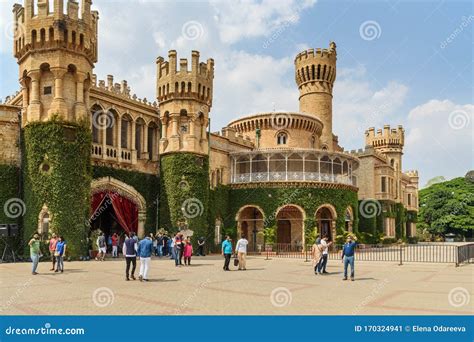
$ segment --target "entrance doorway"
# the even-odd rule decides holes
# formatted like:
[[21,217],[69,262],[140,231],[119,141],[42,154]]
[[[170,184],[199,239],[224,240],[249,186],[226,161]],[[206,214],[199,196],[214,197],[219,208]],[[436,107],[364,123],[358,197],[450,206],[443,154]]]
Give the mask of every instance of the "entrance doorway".
[[322,238],[328,235],[329,241],[333,241],[334,236],[333,235],[333,223],[335,220],[335,211],[333,212],[332,208],[325,206],[319,208],[316,212],[316,218],[319,236]]
[[248,251],[252,252],[256,252],[259,247],[263,247],[264,240],[263,231],[264,221],[264,217],[262,211],[258,207],[254,206],[247,206],[241,208],[237,214],[236,218],[238,225],[237,232],[239,236],[238,237],[239,239],[241,234],[245,235],[249,243],[248,247]]
[[277,243],[280,244],[290,244],[291,242],[291,222],[288,220],[279,220],[277,224]]
[[304,219],[305,215],[303,209],[295,205],[289,204],[278,209],[276,217],[276,239],[277,247],[281,250],[301,251],[303,249],[304,241]]
[[[129,199],[115,192],[107,191],[101,191],[93,194],[91,202],[91,210],[92,214],[90,220],[91,232],[98,229],[103,232],[106,238],[106,242],[110,240],[111,236],[115,233],[119,236],[119,249],[122,244],[121,243],[129,232],[137,232],[138,222],[138,209],[136,204]],[[109,249],[111,249],[109,241],[108,244]]]

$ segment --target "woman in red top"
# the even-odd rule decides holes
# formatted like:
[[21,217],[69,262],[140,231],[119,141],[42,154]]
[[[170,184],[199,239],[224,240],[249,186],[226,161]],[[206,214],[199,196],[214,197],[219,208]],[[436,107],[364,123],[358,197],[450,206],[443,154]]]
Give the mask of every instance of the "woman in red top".
[[112,256],[113,258],[117,258],[118,256],[118,241],[119,239],[117,233],[114,233],[111,238],[112,242]]
[[190,265],[193,248],[191,242],[192,241],[188,238],[185,242],[184,250],[183,254],[184,256],[184,264],[186,265]]
[[56,258],[54,254],[55,254],[56,246],[58,239],[55,233],[53,233],[51,238],[49,242],[49,250],[51,258],[52,264],[52,269],[50,269],[50,271],[54,271],[55,269]]

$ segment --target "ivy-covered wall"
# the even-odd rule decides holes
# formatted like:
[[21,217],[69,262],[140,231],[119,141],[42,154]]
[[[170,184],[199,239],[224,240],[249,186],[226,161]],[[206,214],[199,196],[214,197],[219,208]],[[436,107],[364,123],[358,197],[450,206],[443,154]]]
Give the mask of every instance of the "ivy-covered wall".
[[214,230],[209,228],[209,158],[205,156],[189,153],[176,153],[167,155],[161,156],[160,191],[160,208],[159,225],[169,231],[173,232],[177,231],[178,222],[187,222],[189,229],[194,230],[194,238],[201,236],[206,236],[211,239],[210,232]]
[[327,203],[332,204],[335,208],[337,213],[336,226],[336,233],[339,234],[345,230],[345,214],[347,207],[351,206],[354,214],[353,229],[357,232],[358,222],[358,212],[357,207],[358,201],[356,192],[351,190],[339,189],[307,188],[265,188],[242,189],[231,189],[229,196],[229,204],[230,208],[228,218],[229,222],[232,222],[232,230],[228,232],[235,236],[236,232],[236,226],[235,217],[239,209],[243,206],[253,204],[261,207],[264,212],[267,227],[276,226],[276,210],[280,207],[287,204],[294,204],[303,208],[306,214],[305,227],[305,240],[308,241],[314,236],[314,229],[316,225],[315,216],[316,209],[321,205]]
[[[25,208],[21,208],[21,194],[19,194],[19,175],[20,171],[18,167],[14,165],[4,165],[0,164],[0,224],[20,224],[23,213]],[[13,247],[17,248],[21,239],[18,237],[10,241]],[[0,241],[0,249],[3,251],[4,246]]]
[[132,171],[102,166],[93,166],[93,178],[96,179],[104,177],[111,177],[121,181],[135,188],[144,198],[146,202],[146,212],[145,233],[155,232],[157,227],[157,206],[156,201],[159,189],[159,179],[158,175],[148,174],[135,171]]
[[90,202],[91,162],[90,154],[91,148],[91,134],[90,129],[86,123],[75,124],[62,122],[54,118],[47,122],[30,123],[24,130],[24,165],[23,169],[24,177],[24,201],[26,205],[26,210],[23,220],[23,235],[24,241],[28,241],[32,234],[37,231],[39,214],[44,204],[46,204],[51,215],[51,230],[64,236],[68,245],[68,255],[74,258],[85,254],[87,250],[86,237],[86,227],[85,223],[88,215]]

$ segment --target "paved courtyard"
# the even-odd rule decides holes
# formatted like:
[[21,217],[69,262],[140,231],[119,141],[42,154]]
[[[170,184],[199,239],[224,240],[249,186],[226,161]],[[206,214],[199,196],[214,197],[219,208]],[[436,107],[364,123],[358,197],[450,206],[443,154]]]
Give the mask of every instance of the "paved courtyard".
[[310,262],[298,259],[277,259],[266,260],[262,257],[249,257],[247,271],[223,272],[222,259],[217,256],[193,258],[193,266],[176,268],[173,261],[166,259],[154,259],[151,263],[150,282],[124,281],[124,263],[123,259],[100,262],[66,262],[64,274],[49,272],[50,263],[40,263],[39,275],[31,276],[29,263],[0,264],[0,314],[5,315],[130,315],[181,315],[310,314],[320,315],[363,314],[399,315],[404,314],[426,315],[443,314],[474,314],[472,295],[474,291],[473,284],[474,264],[456,267],[452,264],[406,264],[402,266],[388,262],[357,262],[356,267],[356,282],[342,281],[342,263],[330,259],[328,266],[329,276],[314,276]]

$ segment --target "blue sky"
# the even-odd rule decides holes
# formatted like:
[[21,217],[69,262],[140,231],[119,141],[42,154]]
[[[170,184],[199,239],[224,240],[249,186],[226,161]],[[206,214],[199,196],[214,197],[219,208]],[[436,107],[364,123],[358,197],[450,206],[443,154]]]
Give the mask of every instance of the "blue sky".
[[[294,81],[293,58],[299,51],[312,47],[327,47],[331,39],[337,43],[338,61],[334,100],[333,126],[341,144],[348,150],[364,147],[364,130],[371,126],[379,128],[384,124],[404,125],[406,138],[404,170],[419,169],[422,186],[432,177],[440,175],[450,178],[463,175],[473,167],[473,35],[474,12],[470,1],[277,1],[272,0],[262,1],[114,1],[94,0],[94,7],[100,11],[99,62],[95,70],[101,80],[111,73],[119,80],[126,79],[139,97],[154,98],[154,59],[160,55],[166,58],[168,49],[178,49],[178,57],[189,57],[192,49],[200,50],[202,60],[215,58],[214,104],[211,114],[213,131],[218,130],[232,120],[242,115],[275,109],[298,110],[297,91]],[[8,38],[13,0],[0,3],[0,28],[3,33],[0,45],[0,98],[17,90],[17,66],[11,54],[11,42]]]

